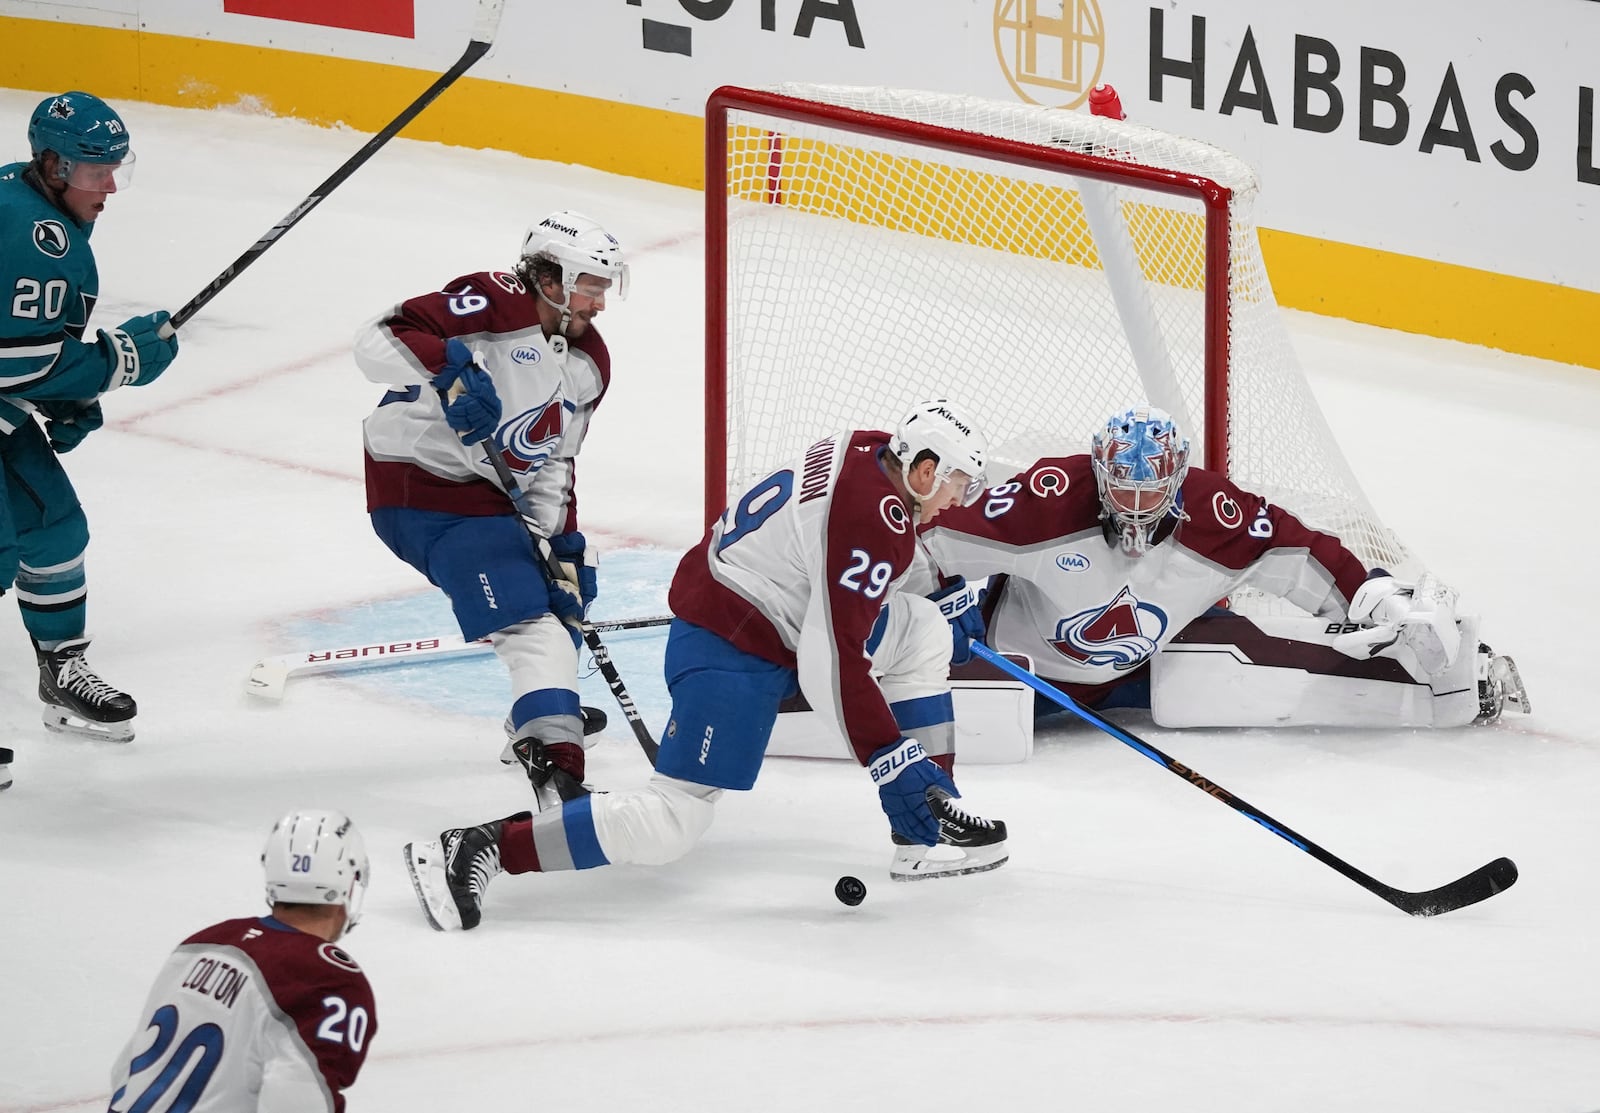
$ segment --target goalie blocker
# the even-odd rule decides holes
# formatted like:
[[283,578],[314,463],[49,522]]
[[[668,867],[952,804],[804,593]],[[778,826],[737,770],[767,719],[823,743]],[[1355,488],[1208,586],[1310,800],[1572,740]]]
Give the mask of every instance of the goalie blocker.
[[1154,723],[1167,727],[1265,726],[1448,727],[1496,719],[1506,702],[1525,712],[1532,710],[1514,663],[1477,642],[1478,616],[1457,616],[1462,649],[1445,669],[1428,680],[1415,659],[1398,646],[1393,655],[1354,660],[1340,644],[1363,628],[1358,623],[1299,615],[1246,616],[1230,613],[1206,615],[1192,623],[1152,658],[1151,712]]

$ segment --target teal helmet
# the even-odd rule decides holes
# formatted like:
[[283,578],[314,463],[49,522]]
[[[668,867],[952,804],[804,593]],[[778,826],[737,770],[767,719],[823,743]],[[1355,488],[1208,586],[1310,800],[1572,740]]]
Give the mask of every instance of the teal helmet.
[[37,159],[46,151],[55,152],[64,161],[58,176],[70,181],[73,169],[79,165],[116,167],[125,172],[118,174],[117,186],[123,186],[134,159],[126,126],[118,113],[98,97],[80,90],[45,98],[34,111],[27,131],[32,156]]

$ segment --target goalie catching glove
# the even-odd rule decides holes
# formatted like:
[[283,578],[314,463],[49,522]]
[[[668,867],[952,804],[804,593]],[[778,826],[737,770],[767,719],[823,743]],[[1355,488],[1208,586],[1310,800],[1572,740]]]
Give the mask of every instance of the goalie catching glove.
[[1345,655],[1362,660],[1378,655],[1396,657],[1398,648],[1409,649],[1426,676],[1436,676],[1452,664],[1460,650],[1461,638],[1456,622],[1457,594],[1426,572],[1415,585],[1401,582],[1384,572],[1375,572],[1354,594],[1348,612],[1349,621],[1361,623],[1364,628],[1337,636],[1332,644]]

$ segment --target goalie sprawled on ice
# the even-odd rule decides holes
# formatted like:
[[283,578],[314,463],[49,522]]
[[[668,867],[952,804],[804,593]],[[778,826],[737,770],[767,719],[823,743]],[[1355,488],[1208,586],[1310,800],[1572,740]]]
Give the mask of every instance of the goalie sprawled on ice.
[[[1337,537],[1310,528],[1289,512],[1205,469],[1188,467],[1189,443],[1166,413],[1140,407],[1114,416],[1094,435],[1092,453],[1041,459],[972,506],[947,510],[921,537],[944,576],[993,577],[985,603],[986,643],[997,651],[1031,655],[1036,673],[1093,708],[1147,707],[1162,726],[1454,726],[1497,719],[1507,703],[1528,712],[1529,701],[1513,662],[1478,641],[1478,616],[1456,613],[1457,595],[1427,575],[1410,584],[1363,564]],[[1282,598],[1306,614],[1246,616],[1216,606],[1244,587]]]

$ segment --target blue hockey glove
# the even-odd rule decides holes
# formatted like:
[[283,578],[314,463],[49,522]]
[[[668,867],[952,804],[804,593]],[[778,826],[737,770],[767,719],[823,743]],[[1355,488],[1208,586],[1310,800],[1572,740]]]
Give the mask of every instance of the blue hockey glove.
[[584,614],[598,595],[597,572],[597,555],[588,549],[584,535],[579,531],[571,531],[553,536],[549,539],[550,550],[563,578],[578,588]]
[[981,595],[961,577],[956,577],[949,585],[927,596],[937,603],[941,613],[950,624],[952,639],[951,665],[956,666],[965,664],[972,659],[971,641],[983,639],[985,626],[979,606]]
[[101,427],[103,423],[103,414],[99,401],[92,401],[87,404],[69,401],[42,401],[36,408],[47,418],[45,429],[51,448],[58,453],[70,452],[91,432]]
[[106,353],[110,367],[102,393],[126,385],[143,386],[155,381],[174,360],[178,352],[179,342],[176,333],[164,338],[159,333],[171,316],[166,310],[131,318],[112,331],[100,330],[98,343]]
[[960,797],[952,780],[934,761],[928,759],[920,742],[903,737],[897,744],[877,750],[869,759],[868,770],[879,791],[881,805],[895,832],[915,843],[930,846],[937,844],[940,826],[927,800],[929,788],[939,788],[953,797]]
[[481,356],[453,337],[445,343],[446,361],[439,373],[434,376],[433,385],[445,393],[444,413],[447,424],[458,434],[463,444],[476,444],[491,438],[498,428],[502,414],[502,405],[492,380],[483,366]]

